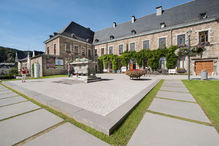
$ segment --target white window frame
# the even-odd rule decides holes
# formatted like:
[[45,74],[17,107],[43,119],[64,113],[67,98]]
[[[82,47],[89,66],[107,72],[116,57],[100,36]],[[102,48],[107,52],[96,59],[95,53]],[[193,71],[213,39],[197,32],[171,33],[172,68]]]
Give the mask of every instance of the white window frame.
[[198,33],[196,34],[197,40],[196,45],[199,45],[200,40],[199,35],[199,33],[204,31],[208,31],[208,42],[211,42],[210,37],[209,37],[211,32],[211,28],[207,28],[209,29],[203,29],[195,31],[195,33]]
[[108,52],[110,55],[110,47],[113,47],[112,52],[113,55],[114,53],[114,45],[110,45],[108,48]]
[[124,43],[120,43],[119,45],[118,43],[118,51],[119,53],[117,54],[121,55],[120,52],[120,50],[119,46],[122,45],[123,45],[123,49],[122,54],[124,51]]
[[[150,39],[146,39],[142,40],[142,49],[144,49],[143,41],[144,42],[145,41],[149,41],[149,46],[148,50],[150,50]],[[146,50],[147,50],[147,49],[146,48]]]
[[159,36],[161,37],[157,37],[157,46],[158,44],[157,48],[160,48],[159,43],[159,39],[162,38],[166,38],[166,47],[168,47],[167,43],[168,41],[167,36]]
[[129,51],[131,51],[131,44],[134,43],[135,43],[135,50],[133,51],[136,51],[136,41],[132,41],[134,42],[130,42],[129,45]]

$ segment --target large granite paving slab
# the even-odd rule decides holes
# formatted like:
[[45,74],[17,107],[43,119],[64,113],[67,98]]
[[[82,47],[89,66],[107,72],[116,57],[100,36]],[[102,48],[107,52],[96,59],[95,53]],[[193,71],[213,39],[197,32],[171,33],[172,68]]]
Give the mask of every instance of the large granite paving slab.
[[16,103],[24,101],[28,101],[26,99],[18,95],[19,96],[12,97],[14,98],[9,98],[1,99],[0,102],[0,106],[3,106]]
[[5,146],[12,145],[21,141],[27,138],[44,130],[64,120],[47,111],[43,109],[42,109],[40,110],[39,110],[32,112],[19,116],[6,120],[0,122],[0,145]]
[[143,118],[141,122],[134,133],[128,144],[128,146],[218,146],[219,144],[219,135],[215,129],[214,127],[204,125],[186,121],[176,119],[164,116],[148,113],[146,113]]
[[171,87],[180,88],[184,88],[186,86],[182,83],[174,83],[164,82],[162,86],[167,87]]
[[35,139],[24,144],[24,146],[38,146],[42,145],[49,146],[89,146],[108,146],[110,145],[106,143],[97,138],[92,135],[91,135],[77,127],[69,123],[66,123],[58,127],[47,133],[40,136]]
[[185,97],[188,95],[185,95],[181,94],[179,96],[177,92],[176,94],[176,96],[174,92],[163,91],[159,91],[156,96],[159,97],[171,99],[177,100],[181,100],[193,102],[196,102],[194,98],[192,97]]
[[171,115],[185,118],[199,121],[206,122],[210,123],[209,119],[207,117],[198,104],[185,102],[175,101],[163,99],[155,98],[152,102],[149,108],[149,110],[162,113]]
[[8,89],[3,89],[5,90],[0,90],[0,94],[12,93],[14,91],[12,91]]
[[188,93],[173,92],[163,91],[158,91],[157,96],[156,94],[157,97],[172,98],[188,98],[188,100],[192,99],[190,100],[194,101],[194,99],[192,95]]
[[1,107],[0,108],[0,120],[14,116],[20,114],[30,111],[40,108],[40,107],[28,101],[29,102],[24,102],[12,105]]
[[167,87],[163,86],[159,89],[162,90],[173,92],[184,92],[189,93],[188,89],[184,87],[185,88],[171,87]]
[[0,93],[0,99],[10,97],[12,97],[18,94],[15,93],[13,92],[6,92],[4,93]]

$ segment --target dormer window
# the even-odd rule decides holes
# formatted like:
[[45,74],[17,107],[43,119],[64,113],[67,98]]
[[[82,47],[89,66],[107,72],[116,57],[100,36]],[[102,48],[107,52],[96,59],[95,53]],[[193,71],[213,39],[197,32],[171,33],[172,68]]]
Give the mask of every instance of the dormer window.
[[98,41],[99,43],[99,39],[95,39],[96,44]]
[[160,28],[162,28],[166,27],[166,25],[163,21],[163,23],[160,23]]
[[204,13],[200,13],[200,19],[204,19],[207,18],[207,13],[205,11]]
[[133,30],[131,32],[132,35],[136,34],[136,32],[137,31]]
[[114,39],[114,36],[112,34],[110,37],[110,40]]
[[71,35],[72,38],[75,38],[75,34],[73,32]]

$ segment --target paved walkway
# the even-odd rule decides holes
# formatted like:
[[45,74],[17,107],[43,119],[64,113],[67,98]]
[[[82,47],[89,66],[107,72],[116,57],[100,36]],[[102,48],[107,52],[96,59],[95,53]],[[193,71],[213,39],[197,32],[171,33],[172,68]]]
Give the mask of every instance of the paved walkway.
[[134,133],[128,144],[130,146],[177,146],[208,146],[219,146],[219,135],[216,130],[211,124],[211,123],[201,108],[196,102],[195,100],[184,85],[180,80],[165,80],[160,90],[152,102],[149,108],[138,127]]
[[75,145],[104,146],[108,144],[91,135],[71,124],[65,121],[59,117],[49,112],[44,109],[20,96],[8,89],[1,85],[0,86],[0,146],[7,146],[16,144],[36,146],[43,145],[52,145],[61,146],[65,145],[65,146],[69,145],[70,146]]

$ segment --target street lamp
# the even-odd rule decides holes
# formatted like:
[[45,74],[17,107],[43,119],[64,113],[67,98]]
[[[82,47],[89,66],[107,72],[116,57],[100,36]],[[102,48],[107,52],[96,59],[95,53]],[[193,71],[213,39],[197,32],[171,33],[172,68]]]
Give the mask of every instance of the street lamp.
[[191,48],[190,42],[190,38],[192,31],[190,30],[191,31],[186,32],[186,34],[188,38],[188,80],[190,80],[190,46]]

